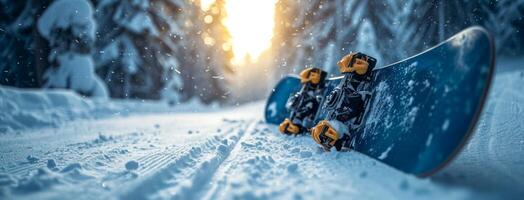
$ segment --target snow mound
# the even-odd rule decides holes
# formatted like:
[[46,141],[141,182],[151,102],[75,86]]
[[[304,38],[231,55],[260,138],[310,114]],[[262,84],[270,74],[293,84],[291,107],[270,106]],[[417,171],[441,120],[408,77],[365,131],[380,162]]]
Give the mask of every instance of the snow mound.
[[16,89],[10,87],[0,86],[0,127],[0,133],[4,133],[16,131],[46,127],[58,127],[74,120],[83,119],[97,119],[109,117],[124,117],[134,113],[158,113],[181,112],[199,112],[213,110],[217,108],[206,106],[196,101],[192,101],[185,104],[173,107],[162,101],[142,101],[120,100],[111,100],[104,98],[85,98],[71,91],[58,89],[48,90]]
[[0,87],[0,108],[3,112],[0,113],[0,131],[5,132],[10,130],[23,129],[32,127],[55,126],[63,122],[68,121],[74,118],[84,118],[88,116],[91,111],[95,110],[95,106],[93,101],[87,101],[74,93],[63,90],[43,91],[21,90],[5,87]]

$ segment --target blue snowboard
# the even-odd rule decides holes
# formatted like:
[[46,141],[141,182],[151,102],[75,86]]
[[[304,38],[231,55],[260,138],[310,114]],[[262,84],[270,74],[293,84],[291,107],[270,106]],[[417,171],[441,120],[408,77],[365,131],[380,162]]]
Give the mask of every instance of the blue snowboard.
[[[355,150],[378,160],[402,171],[420,176],[430,176],[445,166],[458,154],[473,132],[487,96],[494,68],[495,50],[492,38],[484,29],[477,27],[472,27],[461,32],[442,43],[424,52],[399,62],[383,67],[377,68],[373,71],[372,94],[361,124],[357,131]],[[299,90],[301,86],[298,77],[290,75],[282,79],[274,88],[266,104],[265,113],[266,122],[273,124],[280,124],[289,114],[285,107],[288,97]],[[327,95],[340,82],[341,77],[329,78],[324,94]],[[325,118],[325,113],[321,109],[315,118],[316,123]]]

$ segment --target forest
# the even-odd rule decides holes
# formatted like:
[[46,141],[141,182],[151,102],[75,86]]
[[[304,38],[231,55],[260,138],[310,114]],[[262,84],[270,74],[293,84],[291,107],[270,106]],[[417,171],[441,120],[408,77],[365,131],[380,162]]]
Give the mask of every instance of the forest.
[[[363,51],[378,58],[380,66],[401,60],[424,50],[469,26],[479,25],[488,29],[495,37],[498,55],[508,57],[516,57],[524,55],[524,34],[521,29],[524,25],[524,0],[441,1],[437,0],[381,1],[309,0],[276,0],[274,6],[275,11],[272,43],[257,60],[248,58],[241,64],[231,62],[234,55],[231,45],[231,36],[222,19],[228,16],[226,5],[229,0],[214,0],[204,9],[200,0],[27,0],[20,1],[1,0],[0,21],[0,56],[0,84],[23,88],[60,88],[71,89],[84,96],[104,97],[127,99],[143,99],[164,100],[172,105],[198,98],[203,103],[235,104],[241,99],[252,100],[265,97],[268,89],[284,74],[298,72],[306,66],[322,67],[335,76],[337,72],[335,62],[350,51]],[[268,78],[263,85],[253,78],[261,73]],[[246,76],[243,70],[250,71],[256,75]],[[251,90],[247,94],[237,90]]]

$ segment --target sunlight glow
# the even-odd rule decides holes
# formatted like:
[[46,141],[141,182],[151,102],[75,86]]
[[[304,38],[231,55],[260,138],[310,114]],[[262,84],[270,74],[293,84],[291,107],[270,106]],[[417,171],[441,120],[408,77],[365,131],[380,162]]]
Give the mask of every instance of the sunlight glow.
[[201,0],[200,2],[201,8],[203,11],[207,11],[210,7],[215,1],[216,0]]
[[232,63],[237,64],[242,64],[247,55],[254,63],[260,55],[263,52],[270,47],[273,34],[274,20],[274,13],[276,0],[227,0],[225,4],[227,16],[224,20],[224,23],[231,35],[232,42],[231,40],[234,57]]

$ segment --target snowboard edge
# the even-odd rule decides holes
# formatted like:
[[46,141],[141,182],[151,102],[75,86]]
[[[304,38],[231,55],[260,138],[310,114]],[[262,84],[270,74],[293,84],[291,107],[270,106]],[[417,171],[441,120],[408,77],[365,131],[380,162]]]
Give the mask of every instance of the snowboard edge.
[[473,26],[464,30],[469,30],[476,29],[481,31],[485,33],[488,38],[491,51],[488,75],[485,86],[483,89],[482,96],[480,102],[475,110],[475,113],[471,122],[469,125],[467,132],[459,144],[448,157],[446,160],[431,170],[420,174],[415,174],[419,177],[425,178],[433,175],[440,171],[453,161],[463,150],[465,145],[466,145],[475,132],[479,120],[481,116],[485,106],[489,93],[495,69],[496,49],[494,39],[491,33],[482,27],[478,26]]

